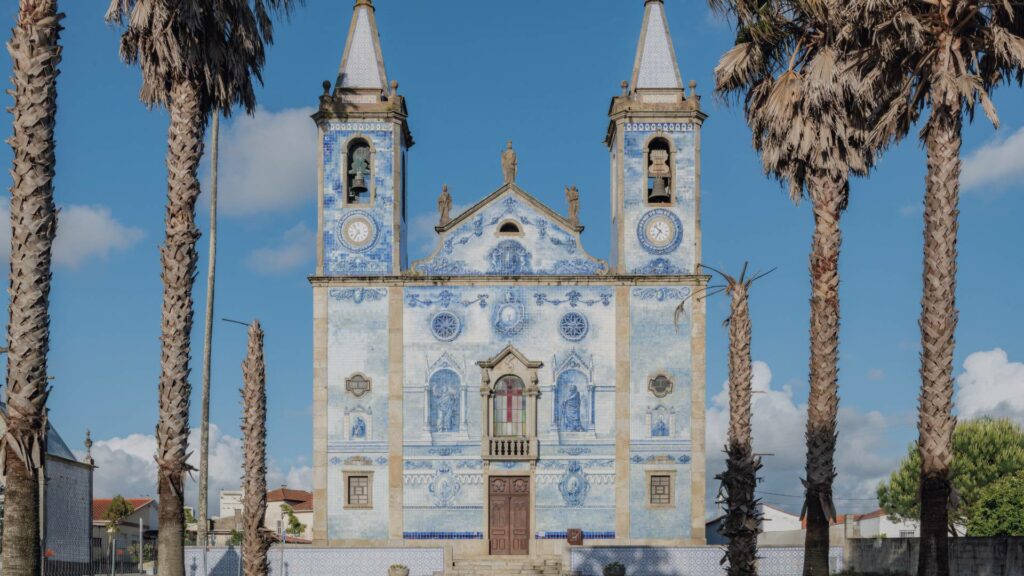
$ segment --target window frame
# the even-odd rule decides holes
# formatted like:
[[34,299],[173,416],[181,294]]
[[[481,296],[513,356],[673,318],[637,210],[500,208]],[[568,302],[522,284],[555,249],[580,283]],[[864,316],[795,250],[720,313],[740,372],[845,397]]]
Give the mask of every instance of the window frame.
[[[528,407],[526,385],[520,376],[513,374],[505,374],[500,376],[494,386],[492,397],[492,435],[496,438],[520,438],[527,437]],[[505,404],[509,405],[513,402],[518,402],[518,410],[511,406],[505,410],[506,414],[519,414],[519,419],[513,420],[498,422],[499,412],[498,407],[499,398],[506,398]],[[514,434],[499,433],[499,425],[518,432]],[[504,384],[505,380],[513,380],[517,387],[514,394],[511,386]],[[508,401],[510,396],[519,400]]]
[[[676,506],[676,488],[677,470],[654,469],[645,471],[645,504],[647,508],[654,509],[674,509]],[[669,493],[668,496],[668,503],[657,503],[653,502],[652,483],[655,477],[667,477]]]
[[[342,509],[359,510],[371,510],[374,506],[373,496],[374,472],[370,471],[350,470],[352,471],[343,471],[344,504]],[[351,489],[351,480],[355,478],[365,478],[367,483],[367,504],[354,504],[350,501],[352,496]]]

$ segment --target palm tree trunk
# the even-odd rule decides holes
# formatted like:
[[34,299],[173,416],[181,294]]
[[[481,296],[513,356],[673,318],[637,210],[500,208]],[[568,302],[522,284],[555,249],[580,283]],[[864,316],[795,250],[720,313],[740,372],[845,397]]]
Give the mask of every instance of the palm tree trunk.
[[57,0],[21,0],[17,19],[8,47],[13,67],[13,133],[9,141],[13,150],[13,159],[10,213],[11,230],[7,386],[7,431],[0,441],[0,470],[6,475],[5,520],[2,530],[3,568],[5,576],[37,576],[41,570],[40,473],[45,456],[47,381],[47,358],[49,347],[49,298],[51,283],[51,258],[57,223],[53,192],[58,67],[61,60],[60,34],[62,14],[57,14]]
[[243,490],[245,501],[243,508],[244,521],[242,558],[244,576],[267,576],[269,568],[267,556],[270,541],[263,526],[266,509],[266,406],[265,367],[263,347],[264,334],[258,321],[254,321],[249,330],[249,343],[247,357],[243,364],[244,387],[242,391],[243,411],[242,429],[244,437],[244,467],[245,473]]
[[726,496],[726,518],[723,524],[723,533],[729,540],[726,554],[729,576],[757,576],[757,537],[760,532],[761,515],[756,506],[757,473],[761,466],[760,459],[754,456],[752,446],[751,415],[752,388],[751,327],[747,284],[742,276],[738,282],[727,277],[731,299],[731,314],[729,318],[729,375],[730,417],[726,472],[717,478],[722,481],[722,490]]
[[171,92],[167,163],[168,173],[168,200],[166,212],[166,243],[161,249],[162,277],[164,288],[161,333],[161,370],[159,395],[160,417],[157,427],[157,448],[160,533],[158,543],[158,571],[161,576],[184,576],[184,507],[183,478],[188,466],[186,461],[189,429],[190,382],[190,339],[194,313],[192,290],[197,264],[196,243],[200,235],[195,223],[195,204],[200,192],[197,172],[203,150],[203,136],[206,119],[199,106],[198,91],[193,84],[183,81],[172,86]]
[[838,392],[838,351],[840,320],[838,267],[841,242],[840,217],[845,204],[847,182],[823,177],[811,178],[810,188],[815,224],[810,265],[812,279],[810,385],[807,428],[806,496],[803,513],[806,523],[804,576],[828,576],[829,526],[836,516],[832,496],[832,487],[835,476],[834,456],[837,438]]
[[958,313],[955,300],[957,264],[957,248],[961,134],[962,120],[959,109],[941,105],[934,108],[926,140],[928,168],[925,207],[923,294],[920,324],[922,343],[920,376],[922,381],[919,405],[919,451],[921,458],[921,540],[918,569],[919,576],[948,576],[948,510],[952,490],[950,472],[953,455],[952,439],[956,421],[953,415],[953,359]]
[[207,527],[208,523],[209,433],[210,386],[215,286],[217,227],[218,158],[219,150],[219,132],[220,116],[219,112],[214,114],[212,126],[211,143],[210,231],[209,238],[208,272],[206,292],[202,385],[202,408],[199,488],[198,504],[197,545],[202,546],[204,551],[203,561],[205,570],[206,557],[205,553],[208,543]]

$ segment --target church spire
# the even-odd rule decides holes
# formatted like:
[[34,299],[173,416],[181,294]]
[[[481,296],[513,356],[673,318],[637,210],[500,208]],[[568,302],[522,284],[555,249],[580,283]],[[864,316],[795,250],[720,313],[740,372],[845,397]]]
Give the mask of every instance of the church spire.
[[372,0],[356,0],[353,16],[336,87],[347,90],[365,89],[382,91],[387,89],[388,83],[375,15],[375,10]]
[[683,84],[665,13],[664,0],[645,0],[645,15],[631,82],[633,89],[670,89],[683,90]]

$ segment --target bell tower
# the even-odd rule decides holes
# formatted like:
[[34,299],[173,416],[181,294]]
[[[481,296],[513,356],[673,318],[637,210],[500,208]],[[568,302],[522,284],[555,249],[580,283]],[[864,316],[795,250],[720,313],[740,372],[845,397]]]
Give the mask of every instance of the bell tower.
[[623,82],[621,95],[613,97],[606,143],[611,151],[613,237],[611,259],[613,270],[620,274],[651,275],[692,275],[700,259],[700,130],[706,115],[700,110],[700,99],[695,93],[696,82],[690,82],[688,95],[684,87],[670,33],[663,0],[645,0],[642,28],[631,80]]
[[357,0],[336,82],[325,81],[317,113],[312,117],[317,125],[320,145],[318,276],[383,276],[400,274],[407,266],[405,227],[406,215],[406,178],[408,151],[413,144],[405,100],[398,93],[398,82],[388,80],[372,0]]

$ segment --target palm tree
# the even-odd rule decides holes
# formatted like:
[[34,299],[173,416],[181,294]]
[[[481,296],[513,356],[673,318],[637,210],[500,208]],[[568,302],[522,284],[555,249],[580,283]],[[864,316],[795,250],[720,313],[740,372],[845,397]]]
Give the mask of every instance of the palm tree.
[[811,202],[815,222],[810,261],[811,286],[810,351],[805,500],[802,515],[807,519],[804,576],[828,575],[829,522],[836,517],[831,491],[835,476],[834,455],[837,438],[838,388],[838,349],[840,320],[838,263],[841,244],[840,218],[848,203],[850,174],[866,174],[873,162],[873,155],[864,145],[863,117],[866,99],[863,84],[850,67],[843,65],[838,45],[844,32],[841,0],[810,2],[795,0],[710,0],[713,7],[735,17],[738,33],[734,47],[723,56],[715,71],[718,95],[743,97],[745,114],[766,173],[788,183],[794,201],[806,196]]
[[51,253],[57,225],[53,191],[58,68],[61,60],[60,38],[62,14],[57,13],[57,0],[20,0],[17,18],[8,47],[12,59],[13,133],[8,142],[13,148],[13,159],[10,213],[11,230],[7,386],[7,431],[0,441],[0,470],[6,478],[5,515],[2,532],[4,574],[11,576],[37,576],[41,568],[39,505],[40,477],[46,445],[47,358],[49,347],[49,298],[51,283]]
[[955,303],[961,133],[965,113],[972,115],[978,102],[995,125],[999,120],[988,92],[1004,80],[1024,78],[1024,4],[999,0],[874,0],[857,2],[854,21],[869,32],[853,53],[873,85],[886,87],[892,95],[881,100],[873,140],[883,145],[906,137],[914,123],[927,111],[927,117],[920,135],[928,154],[924,219],[924,285],[920,323],[922,341],[918,447],[921,458],[921,540],[918,574],[928,576],[948,574],[948,510],[953,496],[950,473],[953,450],[952,438],[956,422],[953,414],[953,358],[958,312]]
[[249,329],[248,355],[242,365],[244,386],[242,393],[243,415],[242,428],[244,443],[244,480],[243,489],[245,500],[243,508],[243,538],[242,559],[244,576],[267,576],[269,568],[267,554],[270,544],[270,538],[263,526],[266,509],[266,407],[265,365],[263,346],[264,334],[258,320],[252,323]]
[[756,497],[757,475],[762,466],[760,458],[753,453],[751,420],[752,412],[752,376],[751,339],[752,329],[749,308],[749,288],[760,276],[746,278],[747,266],[738,279],[719,271],[726,283],[724,290],[731,298],[731,311],[726,323],[729,329],[729,419],[726,471],[715,478],[722,482],[719,497],[724,497],[726,516],[721,532],[729,539],[726,555],[729,576],[757,576],[757,538],[761,530],[761,515]]
[[209,249],[206,294],[202,379],[202,394],[200,444],[200,464],[198,505],[199,517],[197,525],[197,542],[203,549],[204,575],[206,567],[208,540],[208,500],[210,384],[212,357],[212,346],[216,264],[217,230],[218,157],[219,153],[219,128],[220,120],[219,113],[214,113],[211,134],[211,165]]
[[192,290],[197,264],[196,244],[200,234],[195,223],[195,205],[200,189],[197,172],[203,152],[203,138],[208,119],[215,109],[228,114],[236,104],[251,113],[255,107],[254,80],[259,81],[265,60],[265,46],[273,40],[271,13],[286,13],[302,0],[180,0],[172,4],[161,0],[112,0],[106,18],[123,26],[120,55],[127,63],[139,65],[144,79],[139,98],[148,106],[165,106],[170,114],[167,157],[168,179],[165,244],[161,249],[163,292],[161,334],[160,417],[157,428],[158,487],[161,531],[158,542],[158,569],[162,576],[184,576],[183,535],[183,476],[187,469],[190,391],[190,337],[194,314]]

